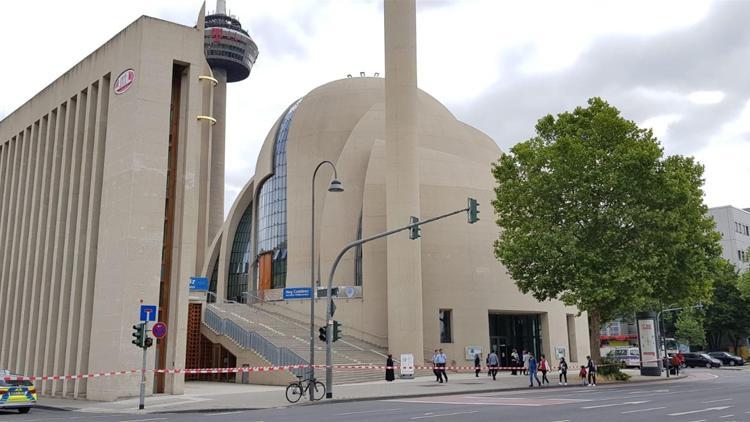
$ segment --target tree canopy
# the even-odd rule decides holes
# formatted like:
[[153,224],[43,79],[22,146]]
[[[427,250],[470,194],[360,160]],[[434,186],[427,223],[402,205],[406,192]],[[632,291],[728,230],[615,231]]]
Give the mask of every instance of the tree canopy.
[[587,107],[578,107],[572,112],[544,116],[537,123],[535,136],[516,145],[492,167],[496,182],[494,206],[501,233],[495,244],[495,253],[522,292],[531,294],[538,300],[558,299],[589,313],[592,356],[599,357],[598,337],[600,323],[615,315],[631,313],[656,300],[665,304],[691,304],[709,297],[720,257],[719,236],[702,200],[703,167],[690,157],[664,156],[662,148],[650,129],[642,129],[600,98],[591,98]]

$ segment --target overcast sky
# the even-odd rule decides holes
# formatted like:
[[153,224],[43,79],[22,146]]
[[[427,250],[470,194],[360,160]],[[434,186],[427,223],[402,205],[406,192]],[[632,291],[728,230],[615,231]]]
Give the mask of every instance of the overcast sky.
[[[532,135],[536,119],[584,105],[588,97],[600,96],[621,110],[625,117],[654,130],[668,154],[693,155],[706,167],[705,201],[709,207],[727,205],[750,207],[750,28],[750,0],[705,1],[580,1],[418,0],[418,58],[420,87],[448,106],[459,119],[487,133],[504,150]],[[273,122],[291,102],[321,84],[353,74],[384,72],[382,1],[310,0],[227,0],[231,13],[237,15],[258,45],[261,53],[249,79],[230,85],[228,92],[226,210],[246,181],[252,176],[258,151]],[[0,31],[0,120],[142,14],[193,26],[202,2],[194,0],[3,1]]]

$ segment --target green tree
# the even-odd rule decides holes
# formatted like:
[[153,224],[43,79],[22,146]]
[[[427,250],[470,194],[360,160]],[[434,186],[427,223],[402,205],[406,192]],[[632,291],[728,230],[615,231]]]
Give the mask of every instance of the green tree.
[[685,343],[698,348],[702,348],[705,343],[705,334],[702,317],[699,313],[692,310],[685,310],[680,313],[675,322],[675,336],[677,341],[681,343]]
[[750,298],[744,295],[741,289],[742,279],[737,273],[733,265],[726,262],[721,271],[721,275],[715,282],[712,300],[705,309],[704,327],[709,350],[719,350],[725,338],[732,342],[736,352],[740,340],[750,334]]
[[719,238],[702,199],[703,168],[690,157],[665,156],[651,130],[641,129],[634,123],[621,117],[618,110],[599,98],[591,98],[588,105],[556,116],[548,115],[537,121],[535,136],[516,145],[492,167],[496,182],[494,206],[501,233],[495,244],[495,255],[505,266],[521,291],[541,300],[558,299],[588,313],[592,357],[599,359],[599,334],[601,322],[619,314],[628,314],[655,300],[669,305],[690,305],[709,296],[720,253]]

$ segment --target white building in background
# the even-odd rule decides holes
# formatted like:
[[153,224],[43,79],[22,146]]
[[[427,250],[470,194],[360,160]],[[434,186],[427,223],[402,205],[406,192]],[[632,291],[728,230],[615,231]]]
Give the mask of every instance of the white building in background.
[[750,260],[750,252],[747,251],[750,246],[750,214],[747,210],[738,208],[731,206],[709,208],[709,213],[714,219],[716,223],[716,228],[722,235],[721,243],[722,249],[722,256],[735,265],[738,269],[743,270],[748,269]]

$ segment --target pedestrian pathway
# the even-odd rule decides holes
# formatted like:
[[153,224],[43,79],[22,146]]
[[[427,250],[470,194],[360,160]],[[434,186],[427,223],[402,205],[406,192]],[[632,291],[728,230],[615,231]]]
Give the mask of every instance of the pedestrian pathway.
[[[393,382],[379,381],[334,386],[333,396],[335,401],[416,398],[428,395],[474,393],[528,388],[528,376],[514,376],[509,373],[499,373],[495,382],[486,372],[477,377],[472,373],[462,373],[458,374],[448,372],[448,383],[437,383],[433,376],[410,379],[397,379]],[[146,413],[200,411],[215,412],[246,409],[258,409],[288,406],[285,396],[285,387],[238,384],[214,382],[193,381],[185,383],[185,393],[181,395],[155,395],[146,398]],[[39,406],[88,412],[115,413],[144,413],[138,410],[138,399],[134,398],[111,402],[94,402],[81,400],[55,399],[41,398]],[[629,371],[633,378],[631,382],[654,380],[654,377],[642,377],[635,371]],[[557,385],[556,373],[549,377],[554,383],[542,388],[567,388]],[[568,388],[580,387],[580,383],[571,377]],[[296,406],[311,404],[303,398]],[[324,400],[316,403],[325,403],[331,400]],[[601,384],[607,383],[602,379]]]

